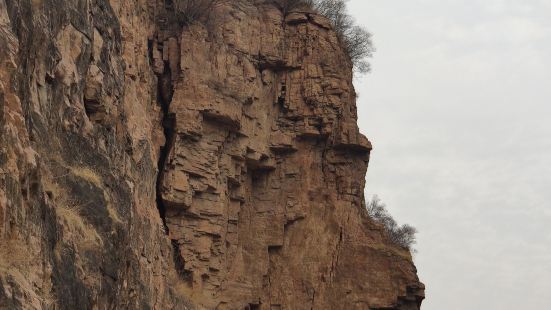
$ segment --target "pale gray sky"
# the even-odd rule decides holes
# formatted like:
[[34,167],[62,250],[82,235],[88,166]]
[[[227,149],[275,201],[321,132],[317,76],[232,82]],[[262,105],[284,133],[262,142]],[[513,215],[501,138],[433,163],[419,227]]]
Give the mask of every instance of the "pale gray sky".
[[421,280],[427,285],[427,298],[423,310],[483,310],[551,309],[551,4],[551,0],[420,0],[416,1],[350,0],[350,13],[373,34],[377,51],[372,62],[372,74],[356,79],[360,129],[373,141],[374,149],[367,177],[367,193],[379,195],[399,222],[412,224],[419,229],[416,262]]

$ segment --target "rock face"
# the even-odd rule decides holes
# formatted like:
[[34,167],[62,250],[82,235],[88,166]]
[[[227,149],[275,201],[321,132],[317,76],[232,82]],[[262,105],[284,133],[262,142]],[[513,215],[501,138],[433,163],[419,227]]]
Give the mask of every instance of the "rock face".
[[372,145],[358,132],[351,65],[327,19],[312,12],[293,12],[286,16],[270,1],[226,1],[215,6],[198,21],[184,26],[171,1],[43,0],[0,0],[0,308],[17,309],[270,309],[420,309],[424,286],[418,281],[410,252],[390,243],[381,227],[368,218],[364,206],[364,178]]

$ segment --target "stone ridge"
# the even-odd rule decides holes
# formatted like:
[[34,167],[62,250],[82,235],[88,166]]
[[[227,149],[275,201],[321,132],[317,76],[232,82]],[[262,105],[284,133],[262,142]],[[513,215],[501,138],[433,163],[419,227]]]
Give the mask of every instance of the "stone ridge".
[[285,16],[269,1],[225,1],[213,8],[204,21],[185,26],[180,23],[170,1],[158,0],[0,0],[0,309],[334,309],[419,309],[425,294],[409,252],[390,243],[382,228],[366,216],[363,193],[371,144],[358,130],[351,65],[327,19],[312,12],[294,12]]

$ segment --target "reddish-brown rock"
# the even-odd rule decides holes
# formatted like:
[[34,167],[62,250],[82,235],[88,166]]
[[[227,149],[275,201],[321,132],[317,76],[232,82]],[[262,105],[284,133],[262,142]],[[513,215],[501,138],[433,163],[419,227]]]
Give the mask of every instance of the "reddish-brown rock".
[[53,308],[115,309],[419,309],[424,293],[409,252],[389,242],[380,226],[366,216],[363,192],[371,144],[358,130],[351,65],[327,19],[312,12],[292,12],[285,17],[270,1],[227,1],[215,6],[204,20],[185,26],[165,1],[63,0],[48,1],[0,0],[0,308],[33,309]]

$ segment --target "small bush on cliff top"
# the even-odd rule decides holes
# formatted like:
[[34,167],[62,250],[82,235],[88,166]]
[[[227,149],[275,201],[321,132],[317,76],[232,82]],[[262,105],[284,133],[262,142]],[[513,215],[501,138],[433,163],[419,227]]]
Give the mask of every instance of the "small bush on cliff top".
[[184,24],[189,24],[206,16],[212,9],[215,5],[219,4],[223,0],[171,0],[175,11],[178,16],[178,20]]
[[275,3],[280,6],[285,16],[286,15],[293,10],[308,9],[312,9],[314,5],[314,0],[274,0]]
[[293,10],[308,8],[315,10],[320,14],[328,18],[332,23],[341,43],[351,60],[355,71],[362,73],[366,73],[370,71],[370,65],[366,58],[370,58],[375,50],[373,45],[371,33],[356,24],[353,18],[347,13],[346,6],[346,0],[275,0],[279,4],[285,14]]
[[369,216],[375,221],[383,225],[391,241],[399,246],[410,250],[412,246],[416,241],[416,237],[417,229],[410,225],[406,224],[399,226],[386,209],[386,205],[375,195],[370,201],[367,201],[366,206]]
[[[347,53],[353,65],[354,71],[362,73],[366,73],[370,71],[370,65],[366,58],[370,58],[375,50],[372,41],[372,35],[366,30],[355,24],[354,20],[346,11],[346,0],[272,0],[281,7],[284,15],[294,10],[305,9],[311,9],[326,17],[331,21],[344,49]],[[195,21],[205,18],[213,8],[225,0],[169,0],[168,3],[173,7],[179,21],[183,24],[189,24]]]

